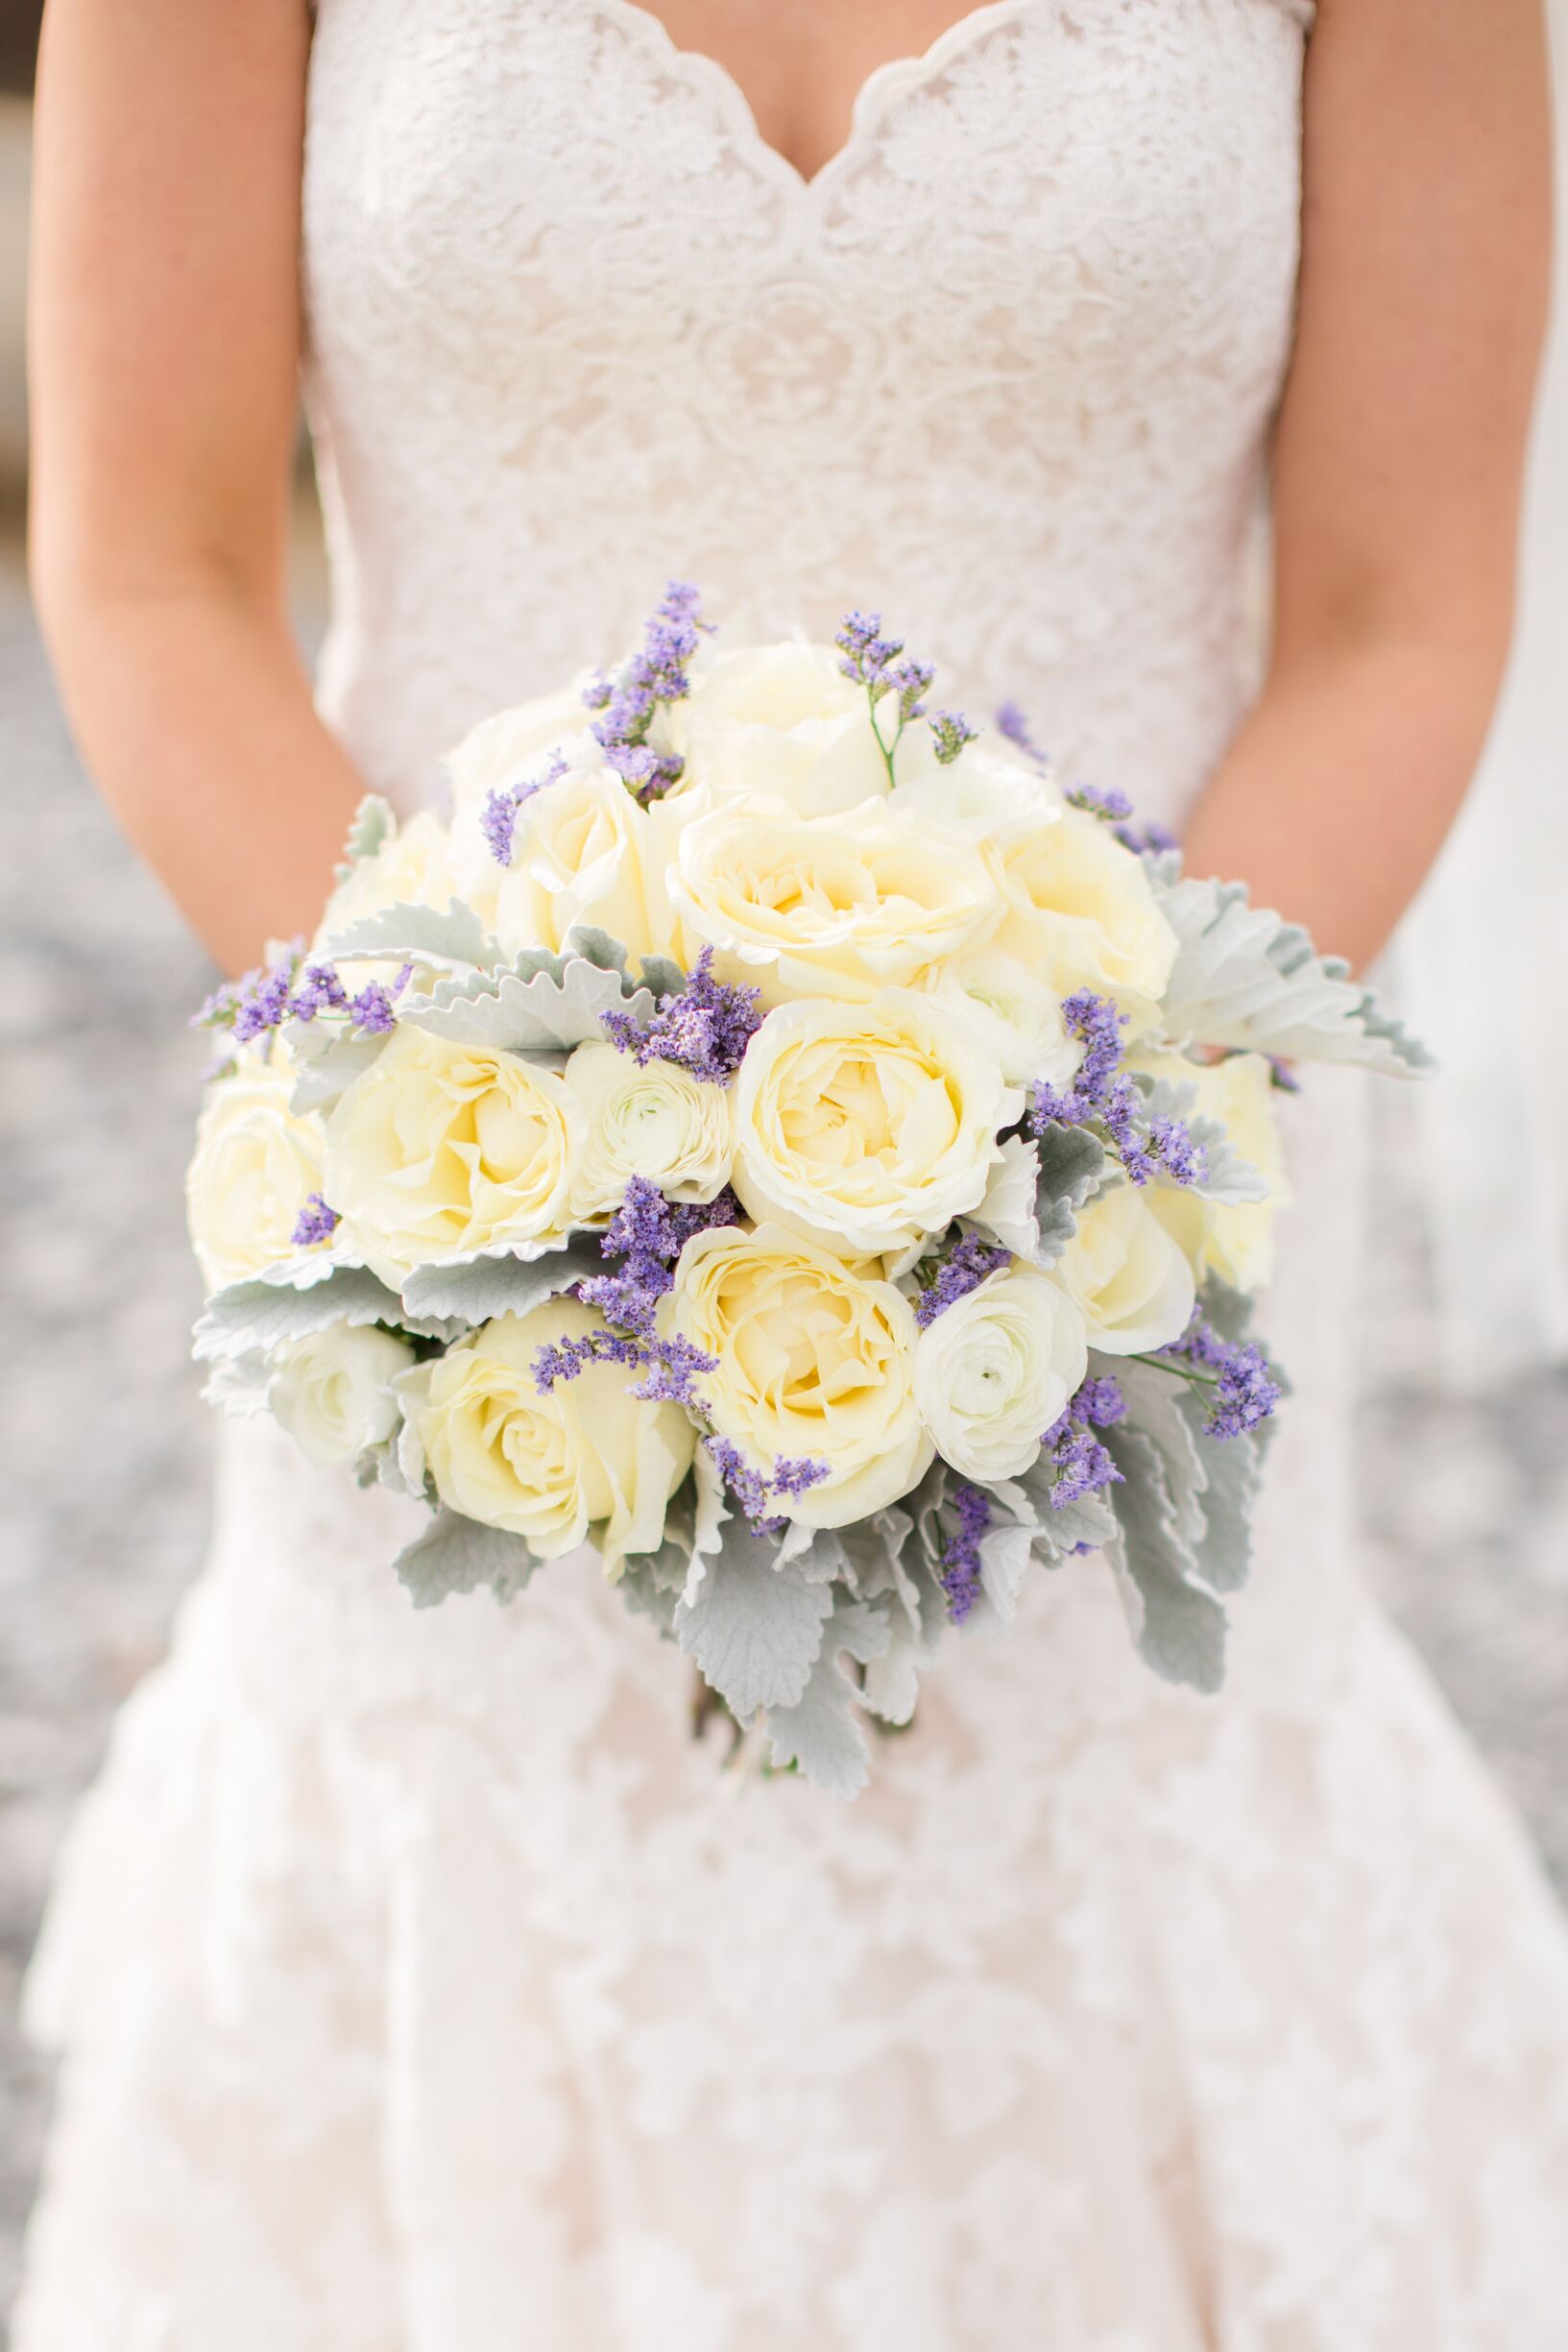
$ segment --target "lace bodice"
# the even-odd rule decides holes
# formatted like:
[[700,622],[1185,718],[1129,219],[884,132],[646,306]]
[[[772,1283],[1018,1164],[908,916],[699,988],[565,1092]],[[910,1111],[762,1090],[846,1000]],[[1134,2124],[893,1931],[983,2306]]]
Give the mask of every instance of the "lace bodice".
[[1060,761],[1169,814],[1192,793],[1227,738],[1246,678],[1242,565],[1291,327],[1296,252],[1298,97],[1305,0],[999,0],[965,16],[923,60],[886,64],[863,87],[846,146],[809,184],[762,140],[737,85],[712,60],[676,51],[654,14],[621,0],[321,0],[311,86],[304,219],[310,406],[321,456],[338,606],[322,682],[326,706],[378,786],[405,798],[429,788],[434,758],[475,718],[621,649],[669,572],[700,581],[718,616],[769,632],[798,622],[824,631],[846,602],[880,605],[970,698],[1020,697]]

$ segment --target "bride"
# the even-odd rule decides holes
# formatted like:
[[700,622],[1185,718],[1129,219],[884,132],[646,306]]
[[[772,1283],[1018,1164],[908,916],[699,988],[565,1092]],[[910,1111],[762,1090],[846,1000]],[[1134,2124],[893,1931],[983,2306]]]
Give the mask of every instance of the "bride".
[[[1442,838],[1479,751],[1508,639],[1519,474],[1543,303],[1547,171],[1542,33],[1526,1],[1122,0],[52,0],[41,57],[36,269],[36,587],[83,748],[132,836],[228,967],[313,923],[351,806],[368,782],[407,809],[440,789],[439,756],[477,718],[626,643],[669,573],[691,577],[734,630],[831,632],[839,600],[881,607],[975,711],[1016,696],[1062,766],[1182,827],[1194,866],[1235,874],[1360,962],[1378,950]],[[1292,1136],[1297,1199],[1268,1324],[1294,1380],[1222,1697],[1167,1689],[1134,1660],[1100,1561],[1037,1578],[1010,1643],[963,1645],[853,1808],[790,1781],[740,1785],[688,1732],[687,1670],[573,1562],[507,1612],[473,1599],[416,1619],[387,1570],[410,1505],[337,1489],[265,1421],[223,1426],[214,1555],[81,1818],[31,1988],[35,2029],[65,2049],[60,2111],[14,2337],[28,2352],[1558,2352],[1568,2338],[1568,1939],[1509,1817],[1357,1573],[1347,1475],[1361,1117],[1358,1084],[1315,1073]],[[331,541],[334,618],[312,692],[284,617],[286,498],[301,361]],[[1272,494],[1272,643],[1259,660],[1246,557]]]

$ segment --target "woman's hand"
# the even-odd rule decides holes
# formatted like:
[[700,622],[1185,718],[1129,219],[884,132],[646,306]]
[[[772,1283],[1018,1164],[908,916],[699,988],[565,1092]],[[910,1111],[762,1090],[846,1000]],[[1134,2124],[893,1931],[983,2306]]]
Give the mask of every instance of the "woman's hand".
[[1247,881],[1256,898],[1307,924],[1319,944],[1363,965],[1382,946],[1437,851],[1470,779],[1489,720],[1511,629],[1520,480],[1550,274],[1550,133],[1547,72],[1539,0],[1320,0],[1306,72],[1302,275],[1297,345],[1281,413],[1276,467],[1275,637],[1266,690],[1196,811],[1185,848],[1190,870]]
[[129,834],[226,967],[256,961],[264,939],[310,930],[361,784],[316,715],[287,616],[286,564],[299,353],[298,246],[308,28],[304,0],[50,0],[41,41],[36,119],[31,317],[33,573],[39,615],[84,759]]

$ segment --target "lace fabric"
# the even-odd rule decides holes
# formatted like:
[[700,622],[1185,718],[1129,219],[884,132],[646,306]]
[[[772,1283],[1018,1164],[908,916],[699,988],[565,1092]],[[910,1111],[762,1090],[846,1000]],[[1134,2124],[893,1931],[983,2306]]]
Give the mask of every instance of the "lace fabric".
[[[1266,1322],[1297,1389],[1273,1455],[1225,1694],[1212,1703],[1162,1686],[1136,1661],[1102,1562],[1035,1578],[1012,1638],[950,1646],[912,1732],[880,1742],[874,1787],[852,1807],[726,1770],[719,1736],[689,1739],[688,1670],[575,1559],[505,1612],[481,1599],[416,1617],[386,1570],[411,1507],[311,1471],[268,1424],[225,1426],[215,1547],[165,1665],[131,1703],[76,1835],[31,1993],[35,2026],[67,2049],[61,2113],[15,2337],[20,2352],[1557,2352],[1568,2327],[1568,1942],[1511,1820],[1355,1572],[1345,1426],[1363,1169],[1359,1081],[1324,1072],[1293,1110],[1294,1210]],[[304,214],[311,402],[330,519],[336,601],[322,703],[374,783],[411,805],[469,722],[621,646],[670,570],[699,578],[735,629],[831,624],[838,598],[881,605],[975,710],[1016,694],[1065,764],[1176,818],[1235,725],[1253,664],[1242,572],[1292,316],[1302,11],[1274,0],[1001,0],[867,85],[846,148],[809,184],[763,145],[733,82],[623,0],[322,0],[312,77]]]

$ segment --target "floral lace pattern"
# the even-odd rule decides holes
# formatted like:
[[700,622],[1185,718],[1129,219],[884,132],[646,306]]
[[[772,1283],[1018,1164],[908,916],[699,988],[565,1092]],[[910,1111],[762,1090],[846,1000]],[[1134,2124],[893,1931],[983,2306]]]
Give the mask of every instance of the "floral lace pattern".
[[[509,1612],[478,1600],[416,1618],[386,1570],[407,1507],[310,1471],[268,1424],[225,1425],[215,1555],[83,1815],[32,1989],[35,2023],[68,2049],[60,2123],[15,2333],[26,2352],[1556,2352],[1568,2331],[1568,1943],[1513,1825],[1353,1569],[1344,1423],[1361,1128],[1358,1081],[1324,1071],[1293,1111],[1297,1209],[1268,1319],[1297,1387],[1274,1455],[1226,1693],[1210,1703],[1161,1686],[1133,1658],[1102,1562],[1036,1576],[1013,1639],[955,1647],[855,1807],[723,1771],[718,1734],[689,1741],[685,1663],[629,1621],[581,1560],[558,1564]],[[763,144],[732,81],[621,0],[321,0],[312,78],[304,218],[310,394],[331,525],[337,594],[323,703],[374,783],[409,804],[468,723],[626,638],[669,570],[693,575],[736,627],[825,626],[844,594],[886,606],[981,709],[1018,694],[1064,764],[1175,817],[1235,725],[1252,662],[1241,576],[1291,320],[1302,7],[1280,0],[1000,0],[866,85],[848,145],[809,185]]]

